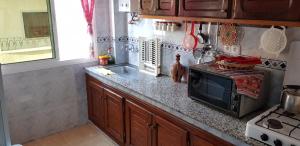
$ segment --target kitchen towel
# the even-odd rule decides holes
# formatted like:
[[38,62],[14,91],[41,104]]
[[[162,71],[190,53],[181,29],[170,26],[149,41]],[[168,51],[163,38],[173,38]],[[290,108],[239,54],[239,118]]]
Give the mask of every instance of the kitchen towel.
[[261,88],[263,83],[265,72],[260,70],[227,70],[219,69],[217,66],[215,70],[219,73],[224,74],[222,75],[228,76],[234,80],[236,85],[238,95],[239,94],[245,95],[247,96],[254,99],[258,99],[260,96]]

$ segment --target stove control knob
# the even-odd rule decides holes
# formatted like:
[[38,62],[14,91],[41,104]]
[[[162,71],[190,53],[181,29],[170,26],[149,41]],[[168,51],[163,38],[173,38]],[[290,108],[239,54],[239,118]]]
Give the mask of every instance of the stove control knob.
[[259,137],[263,140],[261,141],[268,141],[269,137],[267,136],[269,135],[263,134]]
[[282,142],[280,140],[276,139],[274,142],[275,146],[282,146]]

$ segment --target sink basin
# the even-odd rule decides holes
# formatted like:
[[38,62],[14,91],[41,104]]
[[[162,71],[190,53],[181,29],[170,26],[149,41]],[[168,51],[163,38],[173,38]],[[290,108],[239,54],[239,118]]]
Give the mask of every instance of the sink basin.
[[126,65],[121,65],[119,66],[114,66],[106,68],[113,72],[121,76],[131,78],[137,78],[139,75],[139,71],[137,67]]

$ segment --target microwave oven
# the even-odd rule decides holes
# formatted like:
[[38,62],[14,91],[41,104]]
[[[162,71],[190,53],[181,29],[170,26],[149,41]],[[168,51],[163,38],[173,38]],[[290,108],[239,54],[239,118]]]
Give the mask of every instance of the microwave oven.
[[197,64],[199,65],[194,65],[189,67],[188,84],[188,96],[192,99],[222,111],[233,116],[240,118],[264,106],[266,102],[266,98],[268,95],[268,71],[261,71],[264,75],[259,95],[256,99],[243,94],[238,93],[236,85],[235,80],[230,77],[230,76],[223,73],[215,67],[207,65],[203,65]]

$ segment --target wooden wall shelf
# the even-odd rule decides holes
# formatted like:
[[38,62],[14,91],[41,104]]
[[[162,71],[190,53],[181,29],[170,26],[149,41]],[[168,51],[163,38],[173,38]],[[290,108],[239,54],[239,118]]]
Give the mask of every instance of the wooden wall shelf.
[[235,19],[227,19],[209,18],[190,17],[172,16],[163,16],[145,15],[141,15],[140,14],[141,18],[150,19],[160,19],[174,21],[186,21],[203,22],[222,23],[231,23],[244,25],[248,25],[265,26],[273,26],[271,25],[277,26],[281,26],[296,27],[300,27],[300,22],[298,21],[292,22],[294,21],[279,21],[261,20],[253,20]]

